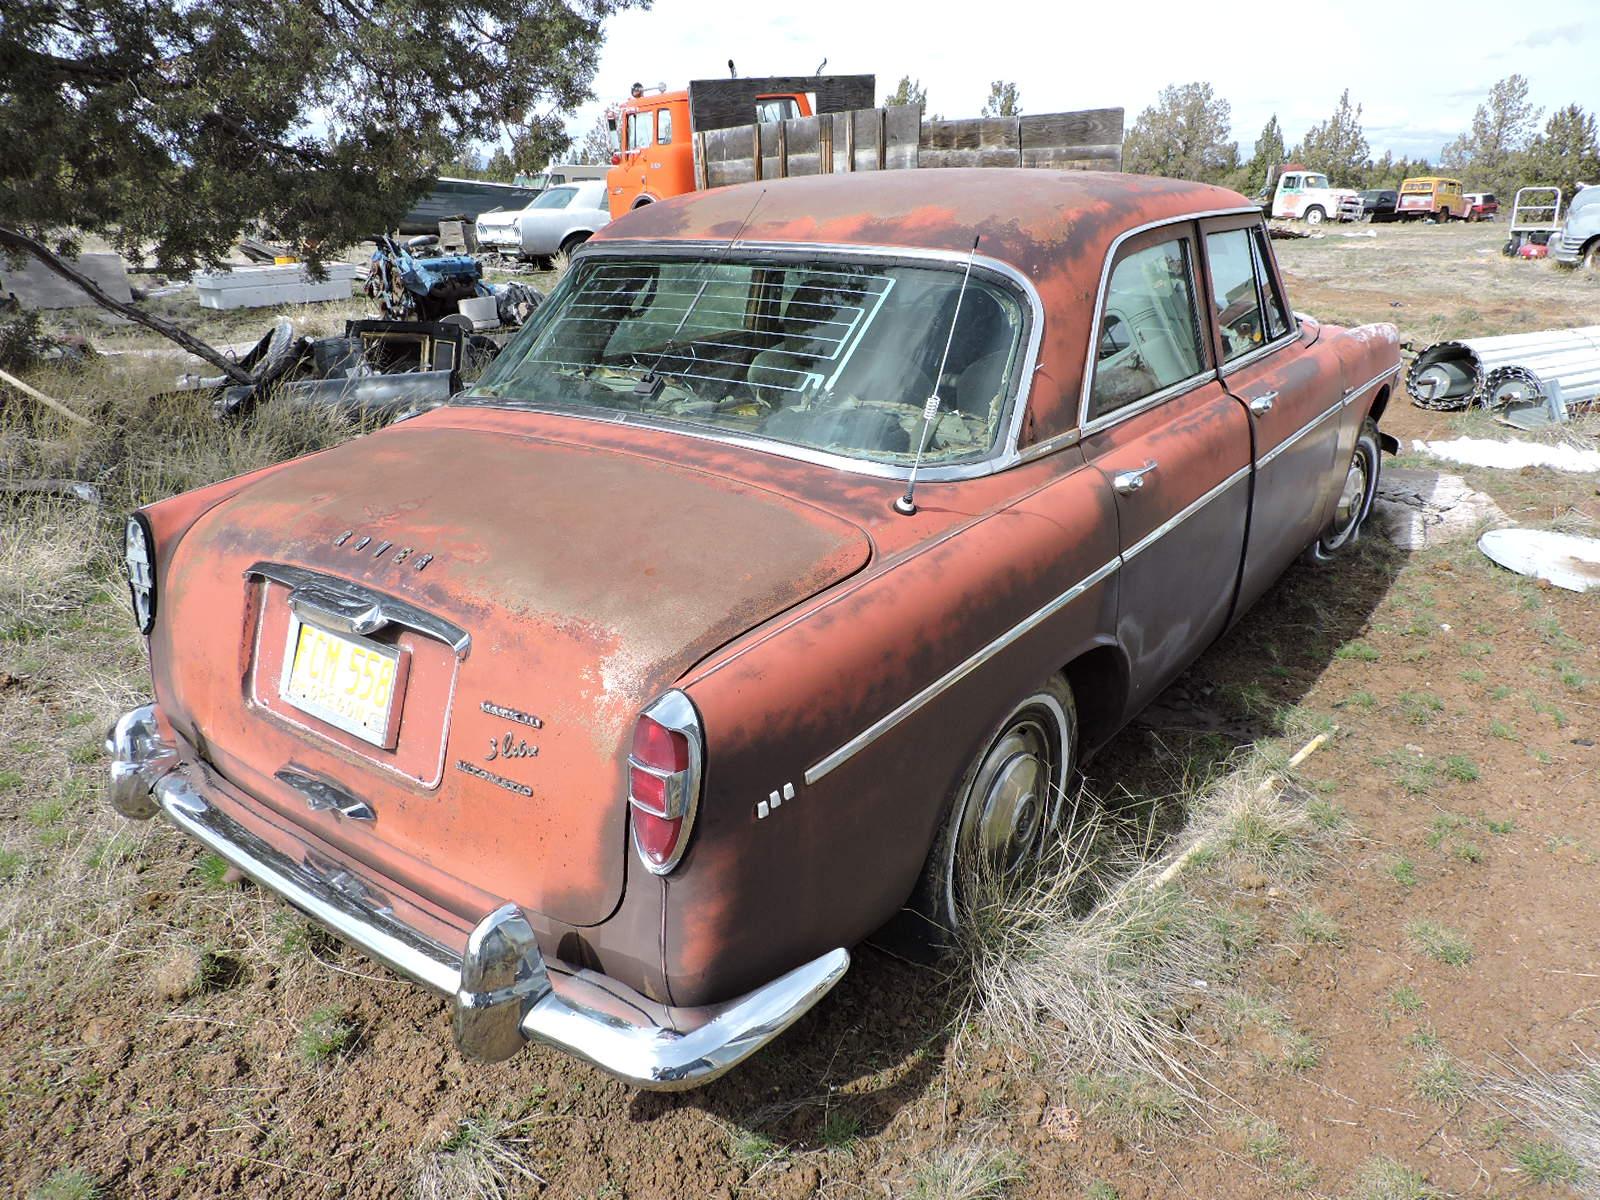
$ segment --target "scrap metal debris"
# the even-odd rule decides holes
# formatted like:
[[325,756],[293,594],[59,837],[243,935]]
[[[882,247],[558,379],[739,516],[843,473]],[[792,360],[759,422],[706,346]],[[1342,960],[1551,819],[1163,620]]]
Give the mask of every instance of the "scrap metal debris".
[[1600,539],[1540,529],[1509,528],[1488,531],[1478,540],[1479,549],[1493,561],[1519,574],[1544,580],[1557,587],[1576,592],[1600,589]]
[[1460,476],[1418,469],[1386,468],[1382,473],[1373,511],[1387,537],[1400,549],[1414,551],[1473,536],[1487,522],[1506,523],[1506,514],[1485,494],[1469,486]]
[[1422,350],[1413,361],[1404,381],[1408,393],[1418,406],[1443,410],[1457,410],[1476,406],[1499,407],[1509,403],[1544,399],[1552,382],[1559,385],[1567,409],[1576,409],[1600,399],[1600,325],[1580,328],[1435,343]]
[[1436,458],[1472,466],[1489,467],[1514,470],[1532,466],[1576,473],[1600,472],[1600,451],[1586,450],[1570,445],[1553,445],[1534,442],[1515,442],[1461,437],[1451,440],[1428,441],[1413,440],[1413,448],[1418,452]]

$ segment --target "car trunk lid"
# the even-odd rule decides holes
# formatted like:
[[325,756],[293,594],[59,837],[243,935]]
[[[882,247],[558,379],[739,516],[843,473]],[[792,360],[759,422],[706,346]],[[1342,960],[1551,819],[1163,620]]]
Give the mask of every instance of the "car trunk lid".
[[[222,771],[288,819],[447,907],[473,907],[488,892],[581,926],[605,919],[621,897],[627,864],[626,755],[636,714],[699,659],[744,631],[855,572],[869,560],[870,544],[858,526],[744,481],[640,455],[479,429],[457,420],[453,426],[412,422],[295,463],[211,510],[181,539],[164,573],[169,581],[154,649],[159,699]],[[362,649],[364,667],[394,672],[392,720],[338,722],[336,713],[287,697],[302,624]],[[341,794],[365,806],[370,815],[347,813]],[[452,894],[452,878],[472,885]]]

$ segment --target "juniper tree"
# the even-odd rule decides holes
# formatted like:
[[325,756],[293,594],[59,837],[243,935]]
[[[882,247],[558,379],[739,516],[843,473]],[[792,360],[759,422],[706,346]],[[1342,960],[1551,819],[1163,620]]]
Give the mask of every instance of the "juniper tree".
[[393,226],[444,165],[470,144],[509,133],[518,163],[539,160],[567,145],[560,115],[589,97],[605,16],[645,0],[222,0],[7,0],[0,12],[0,251],[32,253],[57,270],[85,233],[103,237],[126,256],[175,273],[222,261],[241,232],[258,226],[313,259]]

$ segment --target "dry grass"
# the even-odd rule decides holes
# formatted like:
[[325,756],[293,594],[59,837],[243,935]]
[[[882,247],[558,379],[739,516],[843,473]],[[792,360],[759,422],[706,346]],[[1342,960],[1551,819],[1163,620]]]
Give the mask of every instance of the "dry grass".
[[[1498,1061],[1496,1072],[1487,1078],[1486,1086],[1508,1114],[1552,1136],[1572,1168],[1551,1173],[1565,1177],[1559,1181],[1575,1183],[1584,1195],[1600,1196],[1600,1061],[1579,1050],[1574,1067],[1561,1071],[1549,1071],[1522,1055],[1516,1062]],[[1560,1162],[1555,1156],[1540,1155],[1529,1148],[1523,1170],[1537,1175],[1537,1163]]]
[[524,1152],[529,1143],[527,1122],[514,1123],[488,1119],[468,1119],[461,1120],[454,1131],[423,1163],[417,1175],[414,1190],[417,1200],[499,1200],[528,1191],[527,1184],[543,1187],[549,1182],[527,1165]]
[[920,1165],[914,1173],[909,1195],[914,1200],[998,1200],[1025,1177],[1019,1161],[1014,1156],[972,1146],[944,1148]]
[[1261,755],[1253,755],[1183,801],[1189,816],[1185,829],[1163,857],[1155,857],[1149,832],[1120,826],[1101,808],[1090,808],[1024,885],[1002,887],[987,873],[967,882],[959,958],[969,997],[962,1022],[980,1037],[1019,1053],[1067,1078],[1087,1073],[1139,1084],[1147,1080],[1194,1097],[1183,1053],[1194,1045],[1180,1018],[1212,1002],[1237,956],[1236,923],[1217,897],[1217,883],[1238,872],[1263,873],[1287,883],[1304,875],[1326,833],[1309,817],[1300,791],[1273,775]]

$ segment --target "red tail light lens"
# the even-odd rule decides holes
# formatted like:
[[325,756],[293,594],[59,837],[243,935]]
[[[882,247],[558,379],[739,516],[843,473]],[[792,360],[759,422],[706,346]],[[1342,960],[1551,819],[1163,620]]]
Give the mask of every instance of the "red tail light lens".
[[610,160],[612,165],[620,165],[622,158],[620,152],[612,152]]
[[629,761],[629,797],[634,843],[645,864],[653,873],[666,874],[674,868],[684,852],[697,809],[701,771],[702,739],[698,716],[685,694],[675,691],[666,694],[645,710],[636,724]]

